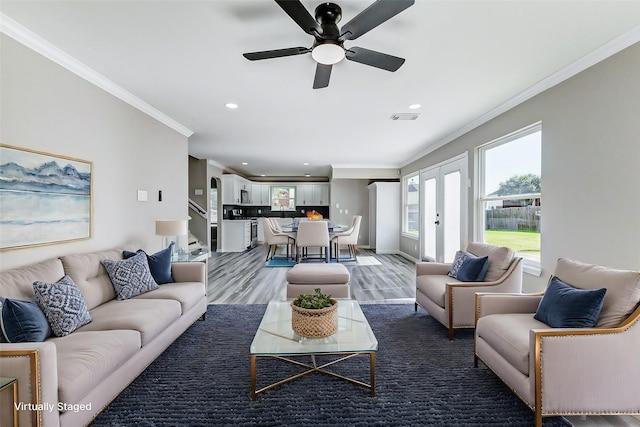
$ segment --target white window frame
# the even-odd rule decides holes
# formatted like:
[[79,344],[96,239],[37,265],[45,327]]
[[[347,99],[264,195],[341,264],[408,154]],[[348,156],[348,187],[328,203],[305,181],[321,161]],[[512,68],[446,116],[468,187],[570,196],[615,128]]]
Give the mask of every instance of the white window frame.
[[[297,187],[294,185],[274,185],[270,187],[270,206],[272,211],[296,211],[296,203]],[[289,197],[288,198],[289,202],[287,207],[278,206],[274,203],[276,199],[275,194],[279,189],[287,189],[289,193]]]
[[410,205],[408,203],[408,183],[410,179],[418,177],[418,189],[420,188],[420,171],[416,171],[412,173],[403,177],[402,194],[402,204],[403,208],[402,213],[402,236],[415,240],[419,240],[420,234],[420,190],[418,190],[418,199],[416,202],[416,206],[418,207],[418,230],[414,233],[408,231],[409,222],[408,219],[408,209]]
[[[476,173],[475,198],[474,232],[476,241],[484,242],[485,220],[485,203],[494,201],[506,200],[539,199],[542,206],[542,200],[541,193],[522,194],[506,196],[495,196],[489,197],[484,194],[485,186],[485,152],[492,148],[509,143],[536,132],[542,132],[542,123],[538,122],[521,129],[477,147],[475,151],[475,169]],[[540,261],[523,258],[523,272],[536,276],[540,276],[542,272]]]

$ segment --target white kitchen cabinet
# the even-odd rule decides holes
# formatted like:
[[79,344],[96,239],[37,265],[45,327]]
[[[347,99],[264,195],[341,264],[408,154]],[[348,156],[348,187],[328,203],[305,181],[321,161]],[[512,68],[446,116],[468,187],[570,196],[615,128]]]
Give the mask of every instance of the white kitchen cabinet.
[[296,186],[296,206],[304,206],[311,205],[312,198],[313,196],[313,192],[312,185],[308,184],[300,184]]
[[248,249],[251,245],[251,221],[247,220],[222,220],[222,237],[221,252],[242,252]]
[[368,186],[369,190],[369,245],[376,253],[385,254],[399,253],[401,190],[400,182],[374,182]]
[[223,204],[241,204],[241,190],[249,191],[249,200],[251,200],[251,181],[234,174],[222,174],[222,193]]
[[298,184],[296,187],[296,206],[310,206],[329,205],[329,188],[328,184]]
[[260,184],[252,183],[251,186],[250,196],[251,204],[261,206],[270,206],[270,184]]
[[314,184],[312,189],[313,199],[313,204],[318,205],[329,205],[329,186],[326,184]]

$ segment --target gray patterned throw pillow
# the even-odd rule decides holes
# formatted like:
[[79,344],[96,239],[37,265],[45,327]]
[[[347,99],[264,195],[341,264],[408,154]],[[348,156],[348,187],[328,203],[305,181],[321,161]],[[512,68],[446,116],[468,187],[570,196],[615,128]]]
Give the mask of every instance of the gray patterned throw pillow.
[[151,274],[146,254],[142,251],[132,257],[124,260],[110,260],[106,259],[101,262],[107,271],[111,280],[117,295],[117,300],[125,300],[141,294],[158,288],[158,284],[154,280]]
[[86,303],[80,291],[77,286],[69,276],[66,275],[56,283],[51,284],[39,281],[33,282],[33,287],[37,303],[44,313],[54,334],[59,337],[68,335],[78,328],[92,321],[92,319],[88,311]]

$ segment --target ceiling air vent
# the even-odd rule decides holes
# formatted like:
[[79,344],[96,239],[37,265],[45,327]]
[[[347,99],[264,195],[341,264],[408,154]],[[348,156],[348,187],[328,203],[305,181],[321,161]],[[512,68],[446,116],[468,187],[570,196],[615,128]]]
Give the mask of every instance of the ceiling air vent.
[[394,113],[391,117],[390,116],[391,120],[415,120],[419,117],[419,113]]

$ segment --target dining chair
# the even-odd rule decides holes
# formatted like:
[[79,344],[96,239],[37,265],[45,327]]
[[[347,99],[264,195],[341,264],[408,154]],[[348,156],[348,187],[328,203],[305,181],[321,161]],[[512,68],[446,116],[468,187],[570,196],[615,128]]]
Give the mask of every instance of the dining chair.
[[320,257],[315,259],[324,259],[325,262],[329,262],[329,253],[330,241],[327,221],[301,221],[298,226],[296,241],[296,258],[299,263],[303,259],[311,259],[308,255],[307,249],[310,247],[316,247],[320,248]]
[[331,238],[331,246],[333,249],[335,254],[336,262],[340,262],[340,245],[347,245],[349,252],[349,258],[342,259],[345,261],[356,261],[357,246],[361,221],[362,219],[362,215],[354,215],[352,219],[352,223],[349,228],[341,232],[332,233]]
[[294,250],[290,247],[295,246],[296,239],[292,236],[286,233],[279,232],[273,229],[269,218],[262,217],[261,220],[265,242],[268,246],[267,255],[265,261],[272,259],[275,255],[277,250],[277,247],[282,245],[286,246],[286,259],[293,258]]
[[269,221],[273,230],[277,232],[282,232],[282,230],[280,226],[280,224],[276,218],[268,218]]

